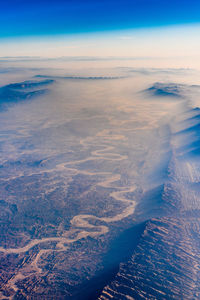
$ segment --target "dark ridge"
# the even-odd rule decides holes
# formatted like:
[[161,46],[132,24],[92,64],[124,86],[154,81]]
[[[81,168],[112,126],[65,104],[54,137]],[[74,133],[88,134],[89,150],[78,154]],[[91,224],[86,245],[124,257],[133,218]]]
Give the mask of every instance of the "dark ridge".
[[177,152],[180,154],[182,153],[184,154],[189,153],[189,152],[194,150],[200,148],[200,139],[196,140],[194,142],[188,143],[178,148]]
[[177,123],[179,124],[185,129],[183,129],[179,131],[177,132],[179,132],[188,128],[194,126],[198,124],[200,124],[200,114],[193,116],[180,121],[180,122]]
[[184,113],[187,113],[192,114],[190,113],[194,114],[191,116],[194,117],[200,114],[200,108],[198,107],[194,107],[196,108],[189,109]]
[[185,85],[179,85],[171,83],[168,83],[168,84],[156,82],[154,85],[149,88],[143,91],[149,93],[153,96],[162,97],[170,97],[179,98],[183,98],[183,95],[181,94],[183,86]]
[[127,78],[123,76],[85,76],[87,77],[81,76],[53,76],[49,75],[51,76],[45,75],[35,75],[36,78],[45,78],[62,79],[66,79],[83,80],[109,80],[118,79]]
[[26,89],[35,88],[46,85],[52,84],[55,81],[51,79],[46,79],[48,80],[38,81],[25,81],[20,83],[16,83],[10,84],[4,87],[4,88],[9,89]]
[[103,260],[103,264],[104,270],[98,272],[95,277],[88,281],[86,281],[82,284],[80,286],[76,287],[76,291],[72,292],[73,296],[69,299],[78,300],[92,300],[97,298],[100,294],[105,285],[109,284],[115,277],[119,269],[120,263],[128,261],[132,255],[134,250],[138,244],[146,226],[146,222],[135,225],[135,226],[123,232],[112,244],[109,250]]
[[189,151],[187,151],[187,152],[183,154],[183,156],[186,160],[187,157],[189,157],[193,158],[191,157],[195,158],[195,157],[200,155],[200,146],[195,148],[194,148]]
[[53,80],[45,80],[41,81],[26,81],[19,83],[10,84],[2,87],[0,87],[0,105],[6,105],[16,103],[25,100],[29,100],[44,94],[48,92],[48,90],[46,89],[38,89],[42,86],[51,84],[55,81]]
[[14,103],[18,102],[22,100],[28,100],[33,98],[37,96],[39,96],[47,92],[47,90],[46,89],[33,91],[30,92],[12,91],[8,89],[2,89],[4,90],[0,90],[0,104],[3,104]]
[[132,73],[140,73],[145,75],[160,74],[181,74],[183,72],[188,71],[192,71],[192,69],[187,69],[181,68],[177,69],[171,68],[164,69],[158,68],[137,68],[139,69],[134,68],[134,69],[132,68],[124,67],[124,69]]
[[[174,151],[170,162],[168,166],[168,180],[164,182],[163,194],[161,188],[160,197],[163,202],[163,215],[158,216],[154,212],[154,217],[149,220],[136,248],[135,249],[131,258],[127,263],[120,264],[120,268],[114,279],[108,285],[107,283],[98,299],[103,300],[113,299],[117,300],[134,299],[150,299],[154,300],[161,299],[200,299],[200,292],[199,267],[200,256],[199,254],[200,242],[199,232],[200,228],[200,220],[198,199],[200,184],[196,179],[191,182],[190,177],[193,173],[184,168],[185,164],[192,161],[191,158],[197,155],[196,162],[199,157],[200,151],[200,123],[178,132],[189,134],[185,140],[185,145]],[[194,136],[198,137],[193,141],[189,138]],[[181,155],[181,150],[185,150],[186,154]],[[199,109],[194,110],[199,113]]]
[[129,261],[141,239],[144,233],[144,231],[149,221],[143,221],[148,216],[160,216],[164,215],[164,203],[162,195],[163,195],[165,186],[164,185],[160,185],[148,191],[143,195],[141,200],[137,208],[137,212],[142,211],[144,216],[142,221],[131,228],[123,232],[118,238],[114,240],[108,252],[103,260],[103,270],[97,273],[95,277],[92,280],[84,282],[83,284],[76,288],[76,292],[72,291],[73,297],[69,299],[78,300],[91,300],[96,299],[100,296],[102,291],[104,287],[112,282],[115,278],[120,268],[121,263],[125,263]]
[[198,107],[194,108],[190,111],[192,111],[199,112],[200,110],[200,108]]
[[192,120],[196,121],[199,121],[200,119],[200,114],[198,114],[185,120],[186,121],[194,121]]
[[144,217],[145,218],[149,218],[152,216],[161,216],[165,214],[165,203],[163,199],[163,195],[165,186],[166,185],[162,184],[158,186],[157,186],[152,189],[145,192],[137,206],[136,213],[137,215],[138,211],[140,216],[141,212]]
[[199,107],[196,107],[189,109],[185,112],[188,113],[194,113],[194,117],[195,116],[197,112],[198,115],[200,112],[200,108]]
[[161,184],[166,181],[167,177],[168,179],[169,172],[168,168],[170,161],[172,157],[172,152],[170,149],[169,151],[165,151],[167,152],[163,155],[161,160],[159,160],[153,171],[148,175],[148,181],[152,183]]
[[195,125],[182,130],[175,133],[174,135],[177,136],[175,135],[187,134],[194,133],[198,135],[200,134],[200,123],[199,123]]
[[199,231],[199,219],[194,220],[192,210],[187,218],[171,217],[152,219],[148,222],[144,233],[130,261],[125,264],[121,264],[120,269],[115,278],[109,285],[105,287],[99,299],[128,299],[129,296],[135,299],[199,299],[200,296],[198,275],[199,251],[200,240],[198,235]]

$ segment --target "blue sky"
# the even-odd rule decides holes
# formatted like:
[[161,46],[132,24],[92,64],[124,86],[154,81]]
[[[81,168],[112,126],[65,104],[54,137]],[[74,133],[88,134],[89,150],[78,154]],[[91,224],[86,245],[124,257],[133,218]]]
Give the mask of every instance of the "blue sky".
[[11,37],[34,36],[82,33],[97,32],[103,32],[111,30],[116,30],[140,28],[157,27],[169,25],[173,25],[195,23],[200,21],[200,0],[194,0],[122,0],[46,0],[2,0],[0,6],[0,37]]
[[104,0],[0,0],[0,57],[11,56],[34,56],[49,57],[72,56],[109,56],[140,57],[197,56],[200,52],[200,0]]

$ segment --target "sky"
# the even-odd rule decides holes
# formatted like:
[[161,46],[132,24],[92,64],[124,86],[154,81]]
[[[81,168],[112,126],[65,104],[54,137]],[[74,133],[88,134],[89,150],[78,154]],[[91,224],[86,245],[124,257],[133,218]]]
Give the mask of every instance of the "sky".
[[97,56],[101,55],[106,56],[154,56],[177,55],[179,51],[184,55],[197,55],[199,50],[200,6],[200,1],[194,0],[189,1],[183,0],[87,0],[19,0],[8,0],[6,1],[1,1],[0,14],[0,56],[22,56],[26,55],[41,56],[82,56],[80,55]]

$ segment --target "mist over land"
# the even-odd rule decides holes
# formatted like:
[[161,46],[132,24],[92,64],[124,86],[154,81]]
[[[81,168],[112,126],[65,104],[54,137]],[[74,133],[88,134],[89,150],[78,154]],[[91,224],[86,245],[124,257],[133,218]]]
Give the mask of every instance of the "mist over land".
[[199,128],[200,112],[199,103],[200,83],[198,70],[175,67],[163,61],[163,67],[156,68],[150,60],[126,62],[122,60],[93,61],[80,59],[75,61],[65,59],[53,60],[27,59],[2,59],[0,63],[0,145],[1,149],[0,168],[0,213],[1,217],[0,258],[1,274],[0,281],[1,299],[181,299],[199,299],[199,183],[199,159],[200,139]]

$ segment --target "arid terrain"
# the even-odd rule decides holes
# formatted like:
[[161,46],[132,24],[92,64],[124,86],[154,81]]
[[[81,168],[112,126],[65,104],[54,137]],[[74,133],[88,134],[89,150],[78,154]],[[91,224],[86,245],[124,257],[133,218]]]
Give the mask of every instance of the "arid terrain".
[[150,299],[180,299],[180,294],[185,299],[199,299],[199,293],[199,192],[200,165],[199,161],[200,137],[199,129],[200,111],[198,100],[200,89],[194,70],[177,69],[125,68],[94,69],[91,74],[81,70],[30,67],[25,69],[21,66],[11,68],[8,63],[1,63],[0,84],[0,145],[1,149],[0,168],[0,273],[0,299]]

